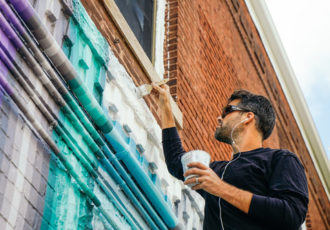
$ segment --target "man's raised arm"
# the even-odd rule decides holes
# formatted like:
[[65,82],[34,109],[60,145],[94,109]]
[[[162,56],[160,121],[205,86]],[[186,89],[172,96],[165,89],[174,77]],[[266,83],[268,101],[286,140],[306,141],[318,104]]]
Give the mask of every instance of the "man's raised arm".
[[152,83],[153,89],[153,94],[158,94],[157,98],[160,112],[161,125],[162,131],[162,140],[165,159],[167,166],[169,172],[175,177],[181,180],[184,180],[182,167],[181,162],[181,157],[185,152],[182,146],[181,141],[175,126],[175,121],[172,112],[170,104],[170,98],[169,87],[166,85],[158,86]]
[[168,128],[175,127],[175,121],[173,116],[171,107],[170,102],[170,94],[168,85],[164,84],[164,85],[159,86],[155,84],[152,84],[154,90],[158,96],[158,103],[160,111],[161,124],[161,128],[164,129]]

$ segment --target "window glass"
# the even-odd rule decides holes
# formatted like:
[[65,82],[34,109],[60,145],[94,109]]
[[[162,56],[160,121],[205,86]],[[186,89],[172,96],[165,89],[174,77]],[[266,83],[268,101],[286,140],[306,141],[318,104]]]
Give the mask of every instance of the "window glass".
[[140,43],[150,60],[152,60],[153,46],[153,41],[154,19],[154,5],[155,0],[115,0],[118,7],[125,18],[131,29]]

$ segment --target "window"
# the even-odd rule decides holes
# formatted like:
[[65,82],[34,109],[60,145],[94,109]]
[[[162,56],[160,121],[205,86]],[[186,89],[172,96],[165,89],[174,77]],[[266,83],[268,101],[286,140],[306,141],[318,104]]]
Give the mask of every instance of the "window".
[[115,0],[117,5],[137,39],[147,55],[153,63],[154,38],[155,18],[155,0]]

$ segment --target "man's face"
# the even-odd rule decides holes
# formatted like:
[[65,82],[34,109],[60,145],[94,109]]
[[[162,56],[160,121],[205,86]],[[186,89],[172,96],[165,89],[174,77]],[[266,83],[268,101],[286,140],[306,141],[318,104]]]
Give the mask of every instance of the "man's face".
[[[232,144],[232,137],[235,141],[242,128],[239,127],[234,127],[242,120],[241,119],[240,111],[233,111],[225,116],[223,119],[220,115],[218,118],[218,125],[216,128],[214,136],[218,141],[223,142],[228,144]],[[240,100],[233,100],[227,105],[238,105],[239,101]],[[233,126],[235,129],[233,132]]]

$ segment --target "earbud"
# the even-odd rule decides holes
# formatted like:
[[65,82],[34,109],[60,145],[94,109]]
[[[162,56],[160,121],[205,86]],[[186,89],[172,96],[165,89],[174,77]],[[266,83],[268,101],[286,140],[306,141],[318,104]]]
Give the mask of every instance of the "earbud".
[[242,123],[248,120],[250,118],[246,118],[239,123]]
[[[233,149],[235,144],[239,153],[238,158],[237,156],[234,160],[233,158],[232,160],[234,152],[232,152],[231,160],[226,164],[221,176],[222,181],[225,174],[227,168],[229,164],[230,164],[240,158],[241,154],[239,147],[235,142],[235,141],[233,137],[233,133],[237,126],[246,121],[250,119],[248,118],[246,118],[236,124],[232,130],[231,133],[232,148],[233,146]],[[220,201],[221,201],[221,197],[219,197],[219,203],[218,201],[219,208],[219,212],[220,222],[223,230],[225,229],[223,225],[222,215],[222,211]]]

